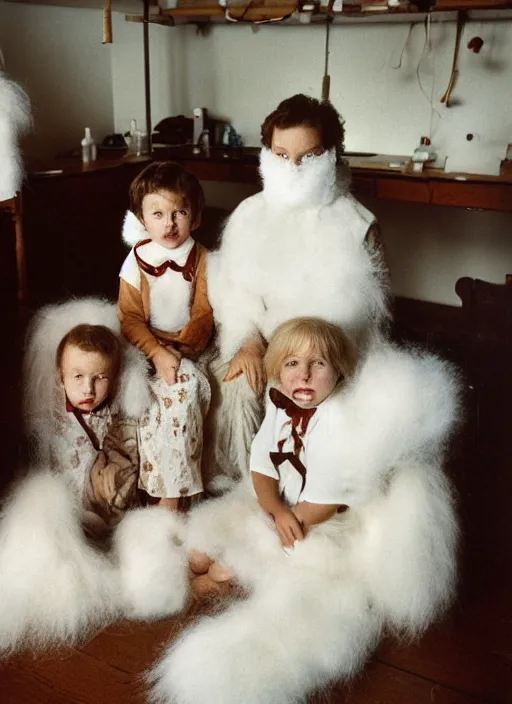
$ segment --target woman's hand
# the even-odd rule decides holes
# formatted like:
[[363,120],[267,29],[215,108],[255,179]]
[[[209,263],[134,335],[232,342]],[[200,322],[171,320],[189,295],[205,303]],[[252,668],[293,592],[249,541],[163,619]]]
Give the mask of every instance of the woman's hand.
[[178,356],[172,352],[163,347],[157,351],[152,358],[152,361],[155,367],[158,376],[164,380],[168,385],[175,385],[177,378],[177,372],[180,364],[180,360]]
[[302,540],[304,537],[303,529],[301,524],[293,512],[293,511],[283,505],[272,514],[279,537],[284,548],[285,547],[293,547],[294,542],[297,540]]
[[231,361],[226,375],[223,381],[228,382],[233,380],[242,374],[245,374],[248,382],[252,390],[258,395],[262,393],[266,380],[261,351],[255,346],[243,346],[236,354]]

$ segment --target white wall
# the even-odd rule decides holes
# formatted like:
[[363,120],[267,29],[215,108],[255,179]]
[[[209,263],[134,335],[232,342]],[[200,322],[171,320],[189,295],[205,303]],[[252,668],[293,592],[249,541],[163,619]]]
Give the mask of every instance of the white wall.
[[85,125],[91,127],[93,134],[103,136],[113,129],[113,105],[111,61],[111,46],[102,45],[102,11],[42,6],[22,5],[0,2],[0,44],[7,72],[25,87],[32,101],[35,130],[24,142],[24,150],[30,157],[45,158],[53,156],[60,151],[79,148]]
[[[346,149],[393,154],[411,154],[421,135],[430,133],[431,104],[421,91],[416,70],[429,99],[434,78],[433,100],[434,108],[432,138],[441,153],[461,162],[476,163],[480,173],[491,165],[496,169],[512,136],[512,21],[468,22],[462,37],[459,66],[460,72],[453,96],[459,104],[448,109],[439,102],[449,82],[455,38],[455,22],[434,22],[432,26],[432,50],[424,52],[425,34],[423,24],[415,24],[409,36],[409,23],[338,25],[332,26],[330,60],[331,98],[346,120]],[[160,50],[164,56],[163,36],[167,38],[168,61],[183,79],[168,104],[189,114],[194,106],[206,106],[216,114],[231,119],[249,146],[259,144],[259,129],[262,119],[282,99],[299,91],[320,97],[324,62],[325,29],[311,25],[304,27],[263,26],[256,33],[248,26],[217,26],[205,37],[197,36],[194,27],[163,28]],[[475,34],[485,39],[481,54],[473,54],[465,46]],[[155,97],[169,86],[155,77],[153,89]],[[472,143],[465,140],[469,131],[476,136]],[[399,62],[404,45],[401,67],[395,68]]]
[[[433,141],[441,153],[450,157],[452,165],[484,171],[495,169],[512,137],[512,21],[471,22],[465,28],[461,44],[459,79],[453,94],[458,104],[448,110],[438,102],[449,80],[455,35],[454,21],[432,26],[432,52],[423,52],[425,35],[422,23],[414,26],[409,36],[409,24],[361,24],[331,28],[331,99],[346,119],[346,149],[410,155],[421,135],[430,133],[431,107],[419,87],[417,72],[429,97],[434,79]],[[144,126],[144,98],[142,24],[126,23],[122,14],[114,12],[114,45],[101,46],[101,11],[0,4],[0,42],[8,71],[26,87],[34,104],[37,132],[26,145],[27,153],[46,155],[78,145],[84,125],[91,126],[99,138],[112,131],[124,132],[133,117]],[[153,125],[168,115],[189,114],[194,106],[207,107],[212,114],[229,119],[248,145],[258,145],[261,120],[280,100],[299,91],[319,96],[323,71],[324,30],[320,27],[261,27],[257,32],[246,26],[215,26],[207,37],[197,36],[195,27],[166,27],[151,25],[150,30]],[[381,221],[396,294],[458,305],[453,289],[457,277],[471,275],[500,283],[512,268],[512,215],[381,201],[368,203]],[[232,207],[253,188],[239,185],[209,183],[205,185],[209,203]],[[477,34],[485,40],[479,55],[467,51],[468,40]],[[469,131],[476,136],[471,143],[464,138]]]

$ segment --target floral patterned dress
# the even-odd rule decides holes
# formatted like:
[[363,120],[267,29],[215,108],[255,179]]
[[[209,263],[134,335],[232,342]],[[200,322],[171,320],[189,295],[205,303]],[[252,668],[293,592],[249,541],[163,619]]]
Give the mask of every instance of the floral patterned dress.
[[176,498],[191,496],[202,492],[201,460],[203,439],[203,421],[210,403],[210,386],[207,378],[198,365],[186,358],[182,358],[178,372],[176,385],[169,385],[159,377],[154,377],[150,382],[152,401],[148,410],[139,421],[139,442],[140,464],[139,487],[154,497]]

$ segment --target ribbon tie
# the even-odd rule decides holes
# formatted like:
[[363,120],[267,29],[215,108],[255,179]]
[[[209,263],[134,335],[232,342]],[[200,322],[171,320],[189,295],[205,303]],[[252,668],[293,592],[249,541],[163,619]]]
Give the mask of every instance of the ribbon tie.
[[99,451],[101,448],[100,442],[94,432],[87,424],[80,409],[74,407],[66,396],[66,411],[73,413],[76,419],[88,437],[96,451]]
[[138,248],[151,242],[151,239],[145,239],[134,246],[134,252],[136,260],[140,268],[146,273],[155,277],[161,277],[169,268],[174,271],[181,273],[185,281],[192,282],[195,273],[197,245],[195,242],[183,266],[178,265],[174,260],[167,260],[157,266],[150,265],[141,258],[137,252]]
[[[298,458],[303,447],[302,439],[306,433],[309,422],[316,411],[316,407],[307,409],[302,408],[298,406],[289,398],[275,388],[271,388],[269,392],[270,399],[276,407],[285,411],[286,415],[290,418],[291,428],[291,434],[294,446],[294,455]],[[281,440],[278,444],[279,451],[282,452],[285,440]]]

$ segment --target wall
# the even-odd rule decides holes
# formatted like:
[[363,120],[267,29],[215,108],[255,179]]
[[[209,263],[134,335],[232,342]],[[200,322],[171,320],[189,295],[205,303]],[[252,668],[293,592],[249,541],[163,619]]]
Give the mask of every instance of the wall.
[[[462,36],[459,66],[460,74],[453,94],[455,105],[449,109],[438,102],[449,82],[455,37],[455,24],[453,20],[432,25],[430,50],[423,24],[360,24],[332,27],[330,60],[331,98],[346,120],[346,149],[392,154],[411,154],[421,135],[430,133],[441,156],[447,156],[452,169],[496,172],[512,134],[512,21],[481,21],[468,23]],[[152,28],[152,105],[155,123],[165,115],[184,113],[190,115],[193,107],[204,106],[217,116],[230,119],[248,145],[258,145],[261,120],[281,99],[300,91],[319,97],[324,66],[325,30],[320,27],[261,27],[257,32],[246,26],[217,26],[205,37],[197,35],[194,27]],[[512,215],[381,201],[366,202],[381,222],[395,294],[457,306],[460,302],[453,289],[457,278],[467,275],[501,283],[512,268]],[[140,70],[120,58],[113,82],[120,86],[124,78],[133,90],[115,102],[116,129],[125,128],[135,110],[142,83]],[[254,190],[248,186],[211,183],[204,184],[208,202],[230,208]],[[120,57],[129,55],[129,45],[139,41],[134,29],[125,24],[118,29],[125,42],[120,48]],[[466,49],[469,39],[477,34],[484,39],[484,47],[478,56]],[[471,143],[465,139],[468,133],[475,135]]]
[[[453,21],[433,25],[431,52],[425,44],[424,25],[394,24],[361,24],[332,27],[330,64],[331,98],[346,119],[346,149],[410,155],[422,134],[429,134],[431,119],[433,141],[444,156],[448,155],[454,168],[496,169],[512,136],[512,21],[471,22],[466,26],[461,43],[460,73],[453,96],[458,104],[448,110],[438,102],[449,80],[456,27]],[[101,15],[100,11],[0,4],[0,43],[10,72],[27,87],[35,106],[37,133],[26,146],[33,153],[49,153],[78,144],[86,119],[98,135],[126,131],[132,118],[144,125],[144,100],[142,24],[126,23],[122,14],[114,12],[114,45],[101,46]],[[216,115],[230,119],[248,145],[258,145],[261,120],[281,99],[299,91],[319,96],[324,64],[324,29],[320,27],[262,27],[257,31],[245,26],[217,26],[205,37],[197,36],[195,27],[150,26],[153,125],[166,116],[182,113],[190,115],[193,107],[204,106]],[[368,204],[380,218],[396,293],[435,302],[458,304],[453,288],[458,276],[469,275],[500,283],[512,268],[512,215],[377,201]],[[232,207],[254,189],[236,185],[205,183],[209,203]],[[467,51],[467,41],[477,34],[485,40],[479,56]],[[465,138],[469,131],[476,136],[470,143]],[[436,112],[431,112],[430,92]]]
[[[331,79],[331,99],[346,119],[346,149],[393,154],[411,154],[422,134],[430,134],[430,96],[434,77],[433,101],[434,105],[432,139],[441,152],[460,162],[465,155],[483,171],[492,164],[496,169],[512,136],[512,92],[511,88],[512,52],[512,21],[471,22],[465,27],[461,43],[458,80],[453,95],[458,104],[449,110],[438,102],[448,85],[453,55],[456,25],[452,22],[433,22],[431,33],[432,49],[425,48],[425,30],[423,24],[390,24],[363,23],[332,26],[329,68]],[[319,97],[324,66],[325,28],[311,25],[304,27],[263,26],[256,33],[248,26],[216,26],[206,38],[196,36],[194,27],[168,29],[168,34],[179,35],[184,48],[178,71],[186,76],[180,108],[187,112],[196,106],[206,106],[219,115],[229,117],[250,145],[258,144],[261,119],[284,97],[300,91]],[[484,38],[484,47],[477,56],[465,47],[475,34]],[[469,131],[476,136],[472,143],[465,140]]]
[[33,133],[23,142],[25,153],[31,158],[44,158],[53,156],[58,152],[79,147],[85,126],[91,127],[93,134],[103,136],[112,131],[114,104],[112,91],[111,46],[102,46],[102,11],[42,6],[22,5],[0,2],[0,47],[3,53],[6,71],[26,88],[32,102],[35,128]]

